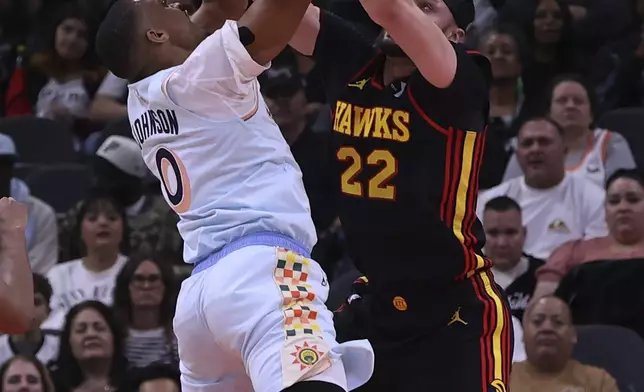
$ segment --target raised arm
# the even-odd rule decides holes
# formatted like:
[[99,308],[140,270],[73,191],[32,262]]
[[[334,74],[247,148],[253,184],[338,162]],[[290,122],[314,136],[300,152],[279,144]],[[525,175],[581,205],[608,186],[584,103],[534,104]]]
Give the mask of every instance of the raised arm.
[[320,10],[318,7],[311,4],[308,7],[303,18],[290,42],[290,46],[303,55],[308,56],[312,56],[314,52],[320,29]]
[[255,62],[259,64],[266,64],[274,59],[287,45],[296,31],[309,5],[311,0],[255,0],[249,8],[240,19],[238,23],[240,30],[240,39]]
[[191,16],[191,21],[205,30],[210,33],[222,27],[226,20],[239,20],[247,8],[248,8],[249,0],[203,0],[202,4],[198,10]]
[[31,326],[34,308],[33,283],[33,277],[27,256],[25,231],[27,222],[27,207],[11,198],[1,198],[0,203],[0,332],[14,334],[26,332]]
[[444,88],[449,86],[455,77],[457,66],[457,57],[454,48],[443,32],[416,4],[413,0],[360,0],[363,6],[373,21],[383,27],[400,47],[414,63],[419,71],[428,82],[438,88]]

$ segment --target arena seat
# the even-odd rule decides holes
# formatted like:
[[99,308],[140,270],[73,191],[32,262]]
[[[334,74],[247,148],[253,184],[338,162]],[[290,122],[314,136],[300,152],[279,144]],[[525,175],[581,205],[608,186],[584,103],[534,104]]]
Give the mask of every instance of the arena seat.
[[637,392],[644,391],[644,373],[641,368],[644,361],[644,341],[638,334],[631,330],[623,327],[603,325],[586,325],[577,327],[578,341],[574,349],[573,358],[582,363],[604,369],[616,379],[620,391],[627,392]]
[[29,175],[25,180],[29,187],[32,195],[41,199],[54,208],[57,213],[65,213],[88,195],[93,183],[93,178],[91,170],[87,166],[80,164],[62,164],[46,167],[41,167]]
[[0,120],[0,132],[12,137],[19,155],[18,164],[28,164],[39,163],[43,164],[76,162],[78,156],[74,148],[73,136],[71,130],[59,122],[47,119],[30,116],[22,116],[18,117],[12,117]]
[[607,129],[618,133],[624,136],[629,143],[631,149],[638,168],[644,168],[644,108],[635,107],[633,108],[621,108],[605,113],[597,122],[598,127]]

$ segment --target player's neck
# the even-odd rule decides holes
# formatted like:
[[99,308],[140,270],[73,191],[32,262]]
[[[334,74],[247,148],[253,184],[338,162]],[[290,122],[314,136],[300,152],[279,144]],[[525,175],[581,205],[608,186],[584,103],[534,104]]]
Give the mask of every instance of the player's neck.
[[416,67],[412,61],[407,57],[394,57],[388,56],[385,61],[383,73],[383,82],[386,86],[397,80],[405,78],[411,75],[416,69]]
[[145,308],[137,308],[133,309],[132,314],[131,328],[135,330],[145,331],[157,328],[160,326],[160,307],[147,307]]
[[97,249],[90,251],[89,249],[87,254],[82,261],[84,266],[89,270],[95,272],[100,272],[108,269],[112,267],[115,263],[117,259],[119,254],[118,249]]
[[[143,67],[141,74],[143,75],[150,76],[155,74],[158,72],[177,66],[183,63],[190,56],[190,52],[184,50],[179,48],[175,48],[172,52],[166,55],[157,55],[154,61]],[[139,80],[145,77],[138,77]]]
[[517,79],[511,79],[495,80],[491,88],[490,95],[491,106],[506,106],[511,105],[515,106],[518,100],[517,85]]

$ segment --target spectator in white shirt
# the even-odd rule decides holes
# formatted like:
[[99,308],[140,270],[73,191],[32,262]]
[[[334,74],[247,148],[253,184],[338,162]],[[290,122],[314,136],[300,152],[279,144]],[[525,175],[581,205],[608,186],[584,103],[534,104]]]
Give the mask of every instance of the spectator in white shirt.
[[31,195],[27,183],[13,176],[15,162],[19,156],[14,143],[10,137],[4,134],[0,134],[0,197],[9,196],[26,205],[28,209],[28,220],[26,228],[27,252],[32,271],[44,275],[56,264],[58,252],[58,229],[54,209],[43,201]]
[[85,248],[84,257],[66,262],[55,266],[48,274],[48,278],[52,286],[53,292],[51,303],[52,313],[45,323],[45,327],[52,329],[60,329],[65,315],[70,308],[83,301],[96,300],[111,306],[113,299],[113,291],[117,275],[128,259],[120,252],[126,252],[129,245],[127,227],[124,207],[111,197],[104,195],[94,195],[85,201],[78,216],[77,227],[77,232]]
[[563,137],[563,131],[558,124],[547,118],[536,118],[525,123],[519,131],[516,155],[524,175],[505,182],[480,194],[477,207],[477,215],[482,219],[484,207],[490,199],[503,195],[513,198],[521,206],[523,220],[527,233],[524,251],[529,254],[540,259],[547,259],[552,251],[567,241],[584,238],[585,239],[606,236],[607,232],[604,210],[605,191],[588,179],[566,173],[565,169],[566,149]]

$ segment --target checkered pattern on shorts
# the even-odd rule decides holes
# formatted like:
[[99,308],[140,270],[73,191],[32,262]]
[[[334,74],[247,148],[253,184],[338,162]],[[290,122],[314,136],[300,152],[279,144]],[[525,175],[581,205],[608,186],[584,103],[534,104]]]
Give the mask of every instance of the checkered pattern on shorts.
[[316,295],[311,290],[311,285],[307,283],[310,260],[287,249],[278,248],[278,260],[274,275],[274,279],[280,290],[283,298],[282,307],[285,318],[285,328],[287,338],[294,337],[300,335],[316,335],[321,334],[321,329],[316,321],[318,313],[310,306]]

